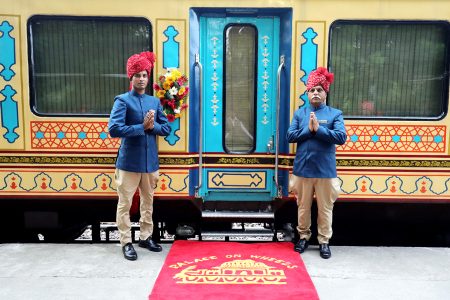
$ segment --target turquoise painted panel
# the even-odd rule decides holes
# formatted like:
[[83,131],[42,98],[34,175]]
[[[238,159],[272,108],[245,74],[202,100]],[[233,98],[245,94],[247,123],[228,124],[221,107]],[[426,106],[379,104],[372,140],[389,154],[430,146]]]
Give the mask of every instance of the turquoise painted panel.
[[13,98],[16,92],[10,85],[6,85],[4,89],[0,91],[0,93],[6,98],[2,101],[0,101],[2,127],[8,131],[2,136],[10,143],[14,143],[19,136],[14,130],[19,127],[18,110],[18,103]]
[[[301,46],[300,69],[300,71],[303,71],[305,75],[301,77],[301,81],[306,85],[307,79],[311,71],[315,70],[317,67],[318,49],[318,45],[313,41],[318,35],[313,29],[309,27],[306,31],[301,34],[305,38],[305,42]],[[303,106],[309,106],[309,100],[305,91],[300,97],[304,102]]]
[[274,106],[276,102],[276,81],[279,52],[279,18],[201,18],[201,32],[207,33],[202,36],[201,49],[207,49],[202,55],[202,61],[204,68],[204,107],[204,134],[207,138],[204,151],[209,152],[223,152],[222,137],[223,126],[222,122],[223,102],[223,37],[225,25],[232,23],[243,23],[255,25],[258,31],[257,100],[257,139],[255,152],[266,152],[267,143],[275,133],[275,126],[274,122],[276,111]]
[[201,18],[201,30],[203,34],[201,42],[201,49],[205,49],[204,53],[201,53],[204,70],[203,81],[203,118],[204,122],[203,126],[204,130],[203,136],[205,137],[204,148],[204,152],[223,152],[222,141],[223,123],[222,125],[223,102],[223,31],[226,24],[226,19],[220,18]]
[[176,133],[180,128],[180,118],[178,118],[173,121],[174,122],[169,122],[169,125],[171,129],[169,135],[164,138],[168,143],[168,144],[172,146],[176,144],[177,141],[181,139],[180,138]]
[[163,33],[167,38],[167,40],[163,42],[163,68],[167,69],[168,68],[180,68],[179,49],[179,42],[175,41],[175,37],[180,33],[176,30],[174,26],[170,25]]
[[[226,171],[218,173],[215,169],[215,171],[208,170],[207,172],[211,172],[215,176],[212,176],[211,182],[208,182],[208,188],[218,190],[223,189],[227,190],[232,189],[263,189],[266,187],[267,183],[258,173],[253,170],[245,171],[241,171],[243,170],[228,172]],[[239,177],[238,183],[228,183],[227,178],[228,176],[234,178]]]
[[[271,183],[272,181],[273,172],[269,172],[269,170],[265,170],[266,175],[264,180],[258,173],[262,172],[261,168],[257,170],[247,169],[240,169],[238,170],[233,170],[225,171],[220,174],[215,174],[212,180],[215,187],[208,190],[208,194],[205,200],[214,201],[271,201],[273,196],[271,190],[269,189],[258,188],[258,186],[265,186]],[[227,175],[241,175],[244,177],[243,184],[241,188],[234,186],[231,188],[227,188],[225,181]],[[213,168],[215,169],[209,169],[205,172],[222,172],[224,169]],[[249,175],[251,179],[249,183]],[[245,181],[248,185],[244,184]]]
[[258,81],[257,88],[257,135],[256,152],[267,153],[267,145],[270,139],[275,136],[276,125],[275,123],[276,117],[277,75],[277,71],[279,60],[279,18],[260,18],[254,19],[254,23],[258,28],[258,68],[257,77]]
[[[163,43],[163,68],[167,69],[170,68],[180,68],[180,49],[179,42],[176,41],[175,38],[179,33],[173,25],[169,25],[163,33],[168,38]],[[180,119],[178,118],[169,123],[171,130],[168,136],[164,138],[167,141],[169,145],[173,146],[181,139],[176,133],[180,128]]]
[[0,77],[1,75],[5,81],[10,81],[15,74],[15,73],[11,68],[15,63],[15,43],[14,38],[10,37],[10,33],[14,28],[7,21],[3,21],[0,27],[0,32],[2,33],[0,39],[0,65],[3,67],[0,73]]
[[[256,142],[255,153],[267,153],[267,143],[275,136],[276,126],[275,122],[276,116],[276,99],[277,71],[279,60],[279,33],[280,27],[279,18],[273,17],[250,18],[246,17],[240,18],[233,17],[223,18],[212,18],[200,17],[200,55],[203,68],[203,138],[203,152],[223,153],[226,158],[226,154],[223,147],[223,98],[224,32],[227,24],[250,24],[256,26],[258,34],[257,41],[258,46],[257,53],[257,66],[256,81],[257,92],[256,115]],[[258,197],[244,197],[240,192],[240,199],[266,199],[260,195],[265,194],[268,200],[276,194],[273,184],[273,170],[267,169],[267,186]],[[219,199],[217,188],[214,197],[208,197],[207,176],[207,170],[203,170],[203,184],[200,193],[206,200]],[[224,168],[220,171],[232,170]],[[224,193],[228,190],[224,185]]]

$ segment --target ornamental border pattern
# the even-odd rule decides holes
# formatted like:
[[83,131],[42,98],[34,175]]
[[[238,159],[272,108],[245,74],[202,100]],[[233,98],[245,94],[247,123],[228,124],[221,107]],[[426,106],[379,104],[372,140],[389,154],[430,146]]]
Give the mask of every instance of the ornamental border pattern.
[[[78,156],[74,157],[52,156],[0,156],[0,166],[3,164],[25,164],[48,165],[109,165],[113,167],[116,157],[86,157]],[[440,160],[436,159],[428,160],[413,159],[415,160],[373,159],[337,159],[337,166],[342,167],[386,168],[450,168],[450,156],[449,158]],[[274,157],[233,157],[229,158],[217,157],[204,157],[203,161],[205,165],[242,166],[255,165],[274,165]],[[190,167],[198,164],[198,157],[184,157],[172,158],[159,156],[159,162],[160,166],[171,166]],[[294,158],[285,158],[279,157],[279,166],[292,167]]]
[[375,152],[398,153],[408,152],[431,153],[446,153],[446,126],[423,125],[419,126],[409,125],[361,125],[346,125],[347,136],[347,140],[344,145],[337,147],[337,152]]
[[220,59],[224,60],[221,55],[217,45],[222,43],[222,40],[218,36],[213,36],[210,40],[212,45],[211,48],[212,53],[210,53],[211,59],[209,63],[213,66],[212,73],[211,82],[210,86],[212,86],[212,91],[213,95],[210,101],[213,104],[209,107],[213,113],[212,120],[210,123],[212,126],[216,126],[220,124],[220,118],[217,117],[217,112],[222,109],[222,98],[217,95],[221,94],[219,89],[223,74],[218,70],[218,66],[220,63]]
[[[52,171],[47,172],[43,171],[29,172],[13,171],[6,174],[0,178],[0,193],[11,192],[18,193],[22,192],[73,193],[89,193],[94,192],[106,194],[117,191],[113,183],[114,172],[82,173],[73,172],[69,171],[65,172],[58,172],[52,175]],[[160,179],[155,194],[183,193],[184,194],[188,192],[189,174],[181,174],[183,177],[182,182],[175,186],[175,182],[173,175],[179,175],[168,172],[160,171]],[[62,175],[64,178],[58,182]]]
[[33,149],[117,149],[120,143],[120,139],[116,138],[111,138],[108,133],[108,122],[57,122],[35,121],[30,121],[31,135],[31,144]]
[[51,156],[0,156],[0,164],[31,164],[46,165],[50,164],[75,165],[114,165],[116,158],[114,157],[73,157]]
[[379,167],[386,168],[450,168],[450,158],[445,160],[394,160],[390,159],[386,160],[370,159],[337,159],[337,167],[356,167],[375,168]]
[[[116,189],[113,184],[113,173],[97,172],[86,174],[74,172],[58,172],[53,175],[52,171],[32,172],[13,171],[1,174],[0,181],[0,194],[7,193],[38,193],[65,194],[69,193],[86,194],[90,193],[105,194],[115,193]],[[449,197],[450,177],[443,175],[404,175],[400,176],[388,174],[361,175],[355,174],[342,174],[339,178],[343,196],[359,196],[368,197],[372,195],[393,197],[408,196],[419,198],[433,196]],[[160,181],[155,195],[169,195],[188,196],[189,174],[183,173],[172,173],[162,171],[160,175]],[[346,178],[350,179],[345,182]]]
[[[347,125],[346,128],[348,137],[344,145],[337,147],[337,152],[342,153],[352,152],[391,153],[446,153],[446,126],[430,126],[424,125],[420,126],[404,125]],[[107,132],[107,122],[57,122],[33,121],[30,123],[31,131],[31,144],[33,149],[117,149],[120,143],[120,139],[110,137]]]
[[260,122],[264,125],[269,124],[268,112],[271,102],[270,96],[268,94],[269,86],[271,86],[270,78],[270,74],[268,66],[270,67],[271,63],[270,63],[273,59],[271,51],[270,53],[271,48],[268,41],[270,36],[265,35],[261,37],[263,47],[260,52],[261,58],[261,63],[264,68],[262,71],[262,75],[261,77],[263,80],[260,85],[262,92],[262,97],[261,102],[262,100],[261,108],[264,115]]
[[[410,184],[405,183],[407,176],[385,175],[368,176],[364,175],[357,178],[353,182],[353,186],[349,189],[342,188],[343,182],[342,178],[346,176],[339,176],[341,187],[342,195],[351,195],[355,194],[367,196],[373,195],[394,196],[405,196],[403,195],[422,196],[448,196],[448,192],[450,187],[450,177],[442,176],[432,176],[437,177],[434,181],[430,176],[425,176],[417,175],[415,179],[413,179],[414,183]],[[447,178],[443,183],[440,189],[435,187],[437,182],[440,177]],[[386,177],[382,184],[375,188],[375,180],[380,181],[380,177]]]

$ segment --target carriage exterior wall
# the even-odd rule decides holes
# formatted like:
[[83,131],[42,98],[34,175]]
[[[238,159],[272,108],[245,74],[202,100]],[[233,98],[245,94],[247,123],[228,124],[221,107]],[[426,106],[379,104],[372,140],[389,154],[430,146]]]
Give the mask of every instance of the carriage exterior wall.
[[[172,62],[181,72],[192,78],[191,89],[195,87],[190,48],[192,29],[190,25],[190,8],[210,6],[221,8],[292,8],[292,39],[289,100],[289,120],[296,108],[303,104],[306,76],[315,66],[328,66],[329,27],[334,21],[343,19],[386,20],[436,20],[449,21],[450,3],[443,1],[356,1],[259,1],[146,1],[63,1],[57,0],[41,2],[22,0],[4,0],[0,17],[0,72],[0,199],[41,198],[116,198],[116,188],[113,178],[115,157],[120,141],[109,136],[107,130],[108,117],[56,116],[37,116],[30,108],[29,42],[27,27],[28,20],[32,15],[145,17],[151,22],[153,49],[158,58],[153,74],[155,80]],[[450,117],[446,115],[436,120],[398,120],[346,119],[347,142],[337,148],[337,168],[342,190],[341,201],[393,201],[450,202],[450,149],[449,135]],[[188,110],[174,123],[169,137],[159,139],[160,161],[160,181],[155,196],[159,199],[192,197],[196,179],[189,172],[198,168],[199,157],[192,144],[198,135],[190,124],[192,116],[196,114],[196,99],[190,98]],[[218,169],[228,167],[251,169],[266,164],[274,167],[274,155],[256,154],[222,159],[213,153],[205,153],[203,167]],[[279,154],[280,170],[291,172],[295,148],[285,145],[289,150]],[[199,95],[193,91],[190,95]]]

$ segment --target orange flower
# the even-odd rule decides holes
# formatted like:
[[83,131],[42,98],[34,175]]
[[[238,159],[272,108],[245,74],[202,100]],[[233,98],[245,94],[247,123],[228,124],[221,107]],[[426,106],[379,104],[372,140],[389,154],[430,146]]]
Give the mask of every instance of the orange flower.
[[161,90],[161,89],[157,91],[157,97],[159,98],[163,98],[165,95],[166,91],[165,90]]

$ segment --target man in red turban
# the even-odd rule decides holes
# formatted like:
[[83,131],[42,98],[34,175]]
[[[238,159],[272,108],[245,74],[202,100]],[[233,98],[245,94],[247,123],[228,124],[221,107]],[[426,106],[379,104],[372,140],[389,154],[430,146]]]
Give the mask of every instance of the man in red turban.
[[302,254],[308,247],[311,235],[311,206],[315,194],[318,210],[318,237],[320,256],[326,259],[331,257],[331,251],[329,247],[329,240],[332,235],[332,217],[333,205],[340,192],[340,183],[336,171],[336,145],[343,145],[347,138],[342,112],[326,105],[326,100],[330,85],[334,78],[333,74],[328,72],[326,68],[321,67],[310,73],[307,82],[307,92],[310,106],[305,105],[296,111],[287,133],[287,138],[290,143],[297,143],[297,150],[294,162],[293,173],[289,184],[297,199],[298,209],[298,224],[297,228],[300,238],[293,249]]
[[133,75],[142,71],[146,71],[148,76],[150,76],[150,74],[156,60],[156,55],[152,52],[147,52],[142,52],[139,54],[135,54],[130,57],[129,58],[127,62],[127,75],[129,79],[131,79]]
[[155,55],[150,52],[143,52],[131,56],[127,62],[127,75],[130,81],[130,91],[115,97],[115,101],[110,116],[108,127],[111,137],[121,137],[121,145],[117,154],[115,178],[119,200],[117,207],[116,223],[120,234],[120,241],[124,257],[129,260],[137,260],[137,254],[132,244],[130,216],[130,210],[135,192],[139,188],[140,202],[140,233],[139,246],[157,252],[162,250],[161,246],[152,240],[153,226],[152,216],[153,208],[153,194],[159,178],[159,166],[156,139],[157,135],[166,137],[170,132],[170,127],[158,98],[144,94],[149,81],[149,77],[155,61]]
[[329,73],[327,69],[323,67],[319,67],[314,71],[313,71],[309,74],[307,82],[306,89],[309,90],[314,87],[320,85],[327,93],[329,92],[329,88],[331,84],[334,80],[334,75],[333,73]]

